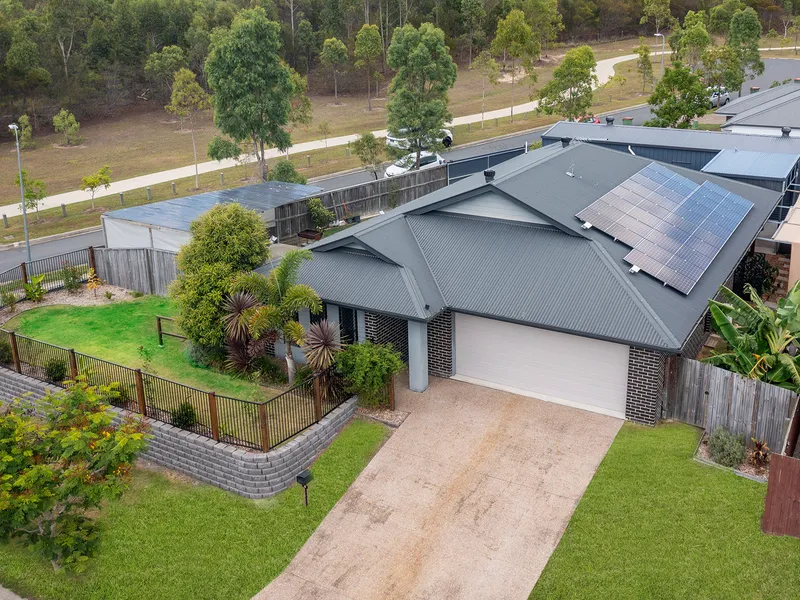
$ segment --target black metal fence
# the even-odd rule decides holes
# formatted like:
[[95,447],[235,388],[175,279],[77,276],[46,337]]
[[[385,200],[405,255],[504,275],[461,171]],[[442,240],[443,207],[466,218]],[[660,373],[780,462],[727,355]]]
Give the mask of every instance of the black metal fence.
[[112,388],[105,398],[110,404],[225,443],[267,451],[289,440],[318,422],[350,397],[341,376],[332,370],[303,381],[275,397],[261,402],[240,399],[215,394],[98,358],[0,329],[0,364],[38,380],[63,387],[66,381],[82,377],[92,386]]
[[[46,291],[52,291],[63,288],[65,277],[76,276],[80,282],[88,281],[89,270],[94,268],[94,248],[88,248],[69,252],[23,263],[0,273],[0,292],[13,295],[16,300],[25,299],[25,290],[24,286],[37,277],[42,277],[41,286]],[[9,298],[0,296],[0,307],[9,304]],[[67,268],[73,273],[66,273]]]

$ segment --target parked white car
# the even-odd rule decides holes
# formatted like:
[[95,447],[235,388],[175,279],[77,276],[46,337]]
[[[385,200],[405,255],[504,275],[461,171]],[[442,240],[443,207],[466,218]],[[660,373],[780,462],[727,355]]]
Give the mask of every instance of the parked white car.
[[[411,148],[411,143],[408,137],[411,131],[407,129],[401,129],[397,137],[387,134],[386,139],[386,145],[398,149],[407,150]],[[447,129],[442,129],[440,132],[440,142],[445,148],[449,148],[453,142],[453,132]],[[427,147],[426,146],[423,141],[423,148]]]
[[712,108],[717,108],[725,105],[730,102],[730,96],[728,92],[725,88],[709,88],[708,90],[710,94],[709,100]]
[[[397,161],[386,169],[384,178],[388,178],[403,174],[415,169],[416,161],[416,153],[410,153]],[[439,154],[423,151],[420,156],[420,170],[432,168],[445,163],[445,161]]]

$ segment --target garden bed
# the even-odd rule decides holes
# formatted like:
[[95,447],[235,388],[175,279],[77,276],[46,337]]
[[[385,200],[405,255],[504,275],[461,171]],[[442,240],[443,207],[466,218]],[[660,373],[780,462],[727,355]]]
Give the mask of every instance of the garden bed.
[[719,468],[731,471],[740,476],[760,482],[767,483],[769,475],[769,465],[762,467],[758,467],[751,463],[749,456],[749,450],[746,450],[745,458],[738,466],[730,467],[718,463],[712,458],[708,443],[708,432],[704,432],[698,444],[694,457],[698,462]]
[[[47,292],[41,302],[36,303],[23,299],[17,302],[13,311],[8,307],[0,308],[0,324],[4,324],[27,311],[41,307],[58,305],[65,306],[101,306],[121,301],[134,299],[141,296],[141,294],[116,286],[104,284],[94,292],[83,286],[77,291],[72,293],[62,290]],[[106,293],[112,294],[110,299],[106,297]]]

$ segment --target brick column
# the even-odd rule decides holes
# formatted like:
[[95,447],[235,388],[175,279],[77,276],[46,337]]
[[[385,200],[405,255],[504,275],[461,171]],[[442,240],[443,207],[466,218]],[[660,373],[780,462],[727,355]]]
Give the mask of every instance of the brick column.
[[665,383],[666,355],[656,351],[631,347],[629,355],[628,382],[625,416],[629,420],[648,425],[654,425],[660,420]]
[[434,376],[445,377],[451,377],[455,371],[453,346],[454,338],[454,315],[451,311],[447,310],[438,314],[435,318],[428,322],[428,345],[429,349],[428,356],[429,373]]

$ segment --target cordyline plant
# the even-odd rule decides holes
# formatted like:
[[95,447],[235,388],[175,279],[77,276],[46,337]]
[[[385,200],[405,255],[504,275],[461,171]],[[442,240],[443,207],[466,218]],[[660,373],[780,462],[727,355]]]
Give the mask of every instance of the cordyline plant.
[[800,281],[792,287],[784,298],[780,299],[776,311],[766,306],[754,288],[747,283],[744,288],[750,299],[750,304],[723,285],[719,290],[721,301],[711,300],[708,305],[714,328],[727,343],[727,349],[703,360],[708,363],[722,367],[752,379],[758,379],[800,393],[800,357],[796,356],[799,347],[798,340],[800,336]]
[[324,401],[331,397],[333,392],[334,379],[331,375],[330,369],[333,365],[337,356],[342,350],[342,346],[338,324],[331,324],[326,319],[318,323],[312,324],[305,337],[305,343],[303,349],[308,365],[318,379],[320,392]]
[[239,291],[234,293],[226,300],[224,305],[225,315],[223,319],[225,326],[226,367],[238,373],[246,373],[251,370],[255,362],[265,354],[268,344],[274,342],[278,336],[273,332],[264,335],[257,339],[251,335],[248,324],[249,316],[259,305],[257,298],[250,292]]
[[22,538],[49,559],[55,567],[79,571],[84,568],[98,539],[98,531],[88,512],[99,508],[104,500],[119,497],[128,486],[131,466],[147,443],[146,425],[139,419],[128,418],[116,426],[112,423],[114,415],[101,397],[115,394],[115,387],[95,388],[80,381],[70,383],[67,390],[48,397],[41,404],[42,417],[34,416],[17,401],[0,411],[0,538]]

